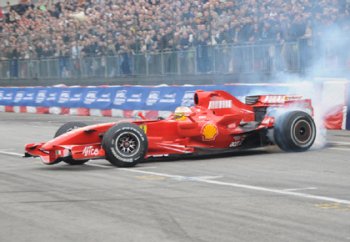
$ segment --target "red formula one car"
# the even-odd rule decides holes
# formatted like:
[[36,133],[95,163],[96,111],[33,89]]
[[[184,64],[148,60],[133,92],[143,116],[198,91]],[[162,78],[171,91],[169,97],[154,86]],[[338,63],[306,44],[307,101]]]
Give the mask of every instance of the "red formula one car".
[[282,150],[299,152],[308,150],[314,142],[316,134],[316,128],[312,117],[313,111],[311,100],[298,96],[278,95],[270,95],[250,96],[246,97],[246,104],[224,91],[198,91],[194,94],[194,107],[178,107],[174,113],[165,119],[147,120],[140,114],[141,120],[137,120],[128,122],[124,121],[92,125],[88,126],[80,122],[69,122],[60,127],[52,140],[44,143],[32,143],[25,146],[25,157],[40,157],[45,164],[55,164],[62,161],[72,165],[82,164],[91,159],[99,159],[104,158],[114,165],[121,167],[129,167],[134,166],[141,161],[153,157],[157,157],[177,155],[210,154],[277,144]]

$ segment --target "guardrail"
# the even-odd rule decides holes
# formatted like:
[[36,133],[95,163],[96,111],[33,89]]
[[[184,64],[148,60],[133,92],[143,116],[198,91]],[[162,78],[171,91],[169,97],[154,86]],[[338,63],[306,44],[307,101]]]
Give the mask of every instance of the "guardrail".
[[280,72],[304,73],[316,68],[318,73],[349,73],[350,67],[350,56],[341,48],[336,48],[331,45],[327,45],[323,48],[321,53],[313,53],[316,49],[308,45],[304,40],[281,44],[234,45],[197,46],[186,50],[139,53],[123,53],[113,56],[100,56],[75,58],[65,57],[33,59],[13,59],[0,61],[0,79],[60,79],[96,77],[101,78],[109,78],[131,76],[153,77],[158,76],[177,76],[211,74],[272,74]]
[[282,45],[278,44],[242,45],[243,46],[231,45],[200,46],[180,51],[136,53],[124,53],[113,56],[104,56],[73,58],[66,57],[31,59],[20,59],[4,60],[0,61],[0,79],[14,79],[19,78],[24,79],[37,78],[41,79],[56,78],[61,79],[79,77],[116,77],[132,75],[135,76],[145,76],[194,75],[210,73],[213,74],[231,74],[272,73],[278,71],[297,72],[301,72],[301,64],[300,47],[298,43],[286,43]]

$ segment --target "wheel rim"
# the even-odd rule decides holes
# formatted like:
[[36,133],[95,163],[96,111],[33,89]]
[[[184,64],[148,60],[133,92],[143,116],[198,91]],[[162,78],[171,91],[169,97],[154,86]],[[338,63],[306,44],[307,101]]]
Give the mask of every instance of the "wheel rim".
[[115,147],[119,154],[125,157],[130,157],[132,156],[139,151],[140,145],[140,141],[138,137],[134,134],[129,132],[123,132],[118,136],[116,140]]
[[295,123],[293,130],[293,136],[292,136],[296,142],[297,143],[301,145],[305,145],[309,143],[311,141],[313,134],[312,126],[311,125],[307,120],[301,119]]

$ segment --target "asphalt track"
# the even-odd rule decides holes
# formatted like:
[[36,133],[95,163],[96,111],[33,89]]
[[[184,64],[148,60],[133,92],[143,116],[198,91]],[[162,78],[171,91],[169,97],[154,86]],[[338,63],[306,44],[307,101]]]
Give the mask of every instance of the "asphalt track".
[[205,158],[143,163],[134,168],[124,169],[114,167],[104,160],[93,161],[81,166],[72,166],[61,164],[51,166],[43,165],[39,159],[25,159],[20,157],[25,143],[49,140],[60,125],[67,121],[107,122],[114,119],[106,118],[0,113],[0,242],[43,241],[105,241],[250,241],[350,241],[350,131],[327,132],[327,148],[313,150],[303,153],[283,153],[276,148],[260,149],[217,158],[211,157]]

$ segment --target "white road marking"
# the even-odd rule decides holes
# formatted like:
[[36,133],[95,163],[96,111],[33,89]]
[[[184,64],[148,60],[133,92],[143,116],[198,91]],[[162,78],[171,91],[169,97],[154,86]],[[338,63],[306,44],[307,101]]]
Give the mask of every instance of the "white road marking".
[[[148,167],[143,167],[140,169],[156,169],[158,167],[153,166],[155,167],[150,167],[152,166]],[[137,168],[132,168],[135,169],[139,169]]]
[[350,151],[350,148],[344,148],[334,147],[330,147],[327,149],[337,150],[346,151]]
[[[91,166],[105,168],[117,168],[116,166],[110,165],[98,164],[88,163],[84,165],[89,166]],[[143,167],[140,169],[155,169],[158,167],[152,166],[148,167]],[[139,168],[133,168],[132,169],[136,170]]]
[[350,147],[350,142],[346,142],[334,141],[330,141],[327,143],[331,144],[344,145],[349,145]]
[[0,154],[10,155],[15,156],[23,157],[24,155],[24,153],[22,154],[14,152],[12,152],[4,150],[0,150]]
[[[350,200],[340,199],[331,197],[315,195],[310,194],[291,191],[282,190],[270,188],[256,186],[236,183],[232,183],[220,181],[205,179],[200,178],[196,178],[191,180],[192,181],[210,184],[223,186],[227,186],[232,187],[258,191],[278,194],[282,195],[298,197],[316,200],[346,204],[350,205]],[[173,175],[165,173],[154,172],[146,171],[131,169],[121,168],[120,170],[129,172],[138,173],[161,176],[175,179],[186,180],[186,176],[177,175]]]
[[208,180],[221,178],[224,176],[182,176],[184,177],[176,178],[172,178],[179,181],[198,181],[196,180],[200,179]]
[[318,188],[314,187],[308,187],[304,188],[297,188],[287,189],[283,189],[283,191],[295,191],[310,190],[315,190]]
[[113,166],[104,165],[98,164],[94,164],[88,163],[90,164],[84,164],[87,166],[99,167],[104,168],[116,168]]
[[201,176],[197,178],[203,179],[205,179],[209,180],[223,178],[223,176]]

